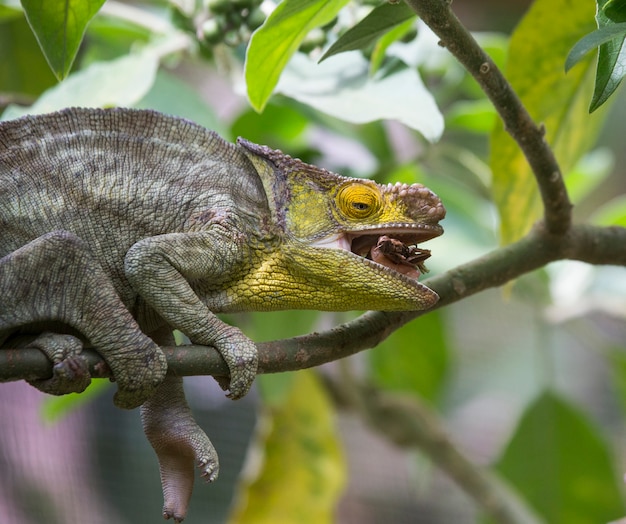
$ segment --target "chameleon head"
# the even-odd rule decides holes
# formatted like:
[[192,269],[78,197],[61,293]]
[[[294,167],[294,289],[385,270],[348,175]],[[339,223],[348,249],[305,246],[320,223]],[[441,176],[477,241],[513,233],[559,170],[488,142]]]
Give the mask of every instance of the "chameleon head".
[[[271,272],[278,273],[286,266],[300,304],[287,304],[283,307],[331,310],[370,309],[383,310],[410,310],[425,309],[435,304],[439,298],[435,292],[418,282],[417,278],[425,269],[423,262],[431,253],[417,245],[444,233],[439,223],[445,216],[445,210],[439,198],[422,184],[398,184],[381,185],[369,180],[344,177],[302,162],[277,151],[240,140],[263,181],[275,222],[279,224],[284,236],[271,271],[265,266],[266,275],[256,275],[261,280],[272,280]],[[294,300],[284,297],[287,303]]]

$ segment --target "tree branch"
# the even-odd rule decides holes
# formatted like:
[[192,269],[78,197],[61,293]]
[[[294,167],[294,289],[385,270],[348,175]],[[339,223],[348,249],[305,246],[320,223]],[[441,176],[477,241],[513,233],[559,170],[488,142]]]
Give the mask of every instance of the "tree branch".
[[544,127],[536,125],[510,84],[490,57],[479,45],[451,10],[449,0],[406,0],[407,4],[413,9],[440,39],[440,44],[448,49],[476,80],[499,114],[507,131],[517,143],[531,167],[537,181],[544,207],[544,220],[548,231],[555,234],[561,234],[568,230],[571,224],[571,205],[560,168],[552,150],[544,139]]
[[451,477],[467,494],[473,498],[486,515],[500,524],[539,524],[543,522],[532,511],[516,493],[503,483],[498,477],[487,470],[471,462],[457,447],[449,436],[437,414],[417,396],[404,394],[384,392],[379,389],[362,384],[342,375],[342,380],[335,380],[327,377],[326,383],[340,406],[357,411],[372,428],[397,445],[403,447],[413,447],[422,450],[434,464]]
[[[555,235],[547,232],[540,223],[524,238],[513,244],[499,248],[476,260],[429,279],[425,283],[439,294],[440,300],[433,309],[438,309],[489,288],[496,287],[556,260],[573,259],[595,264],[626,265],[626,228],[618,227],[573,226],[565,235]],[[349,356],[378,344],[399,327],[429,311],[410,312],[368,312],[356,319],[325,332],[258,344],[259,356],[259,373],[274,373],[308,368]],[[170,370],[179,376],[200,375],[228,375],[228,370],[220,355],[211,347],[189,345],[164,348]],[[34,349],[5,349],[0,352],[0,381],[42,378],[51,376],[51,366],[42,353]],[[110,372],[95,352],[86,352],[94,377],[110,377]]]

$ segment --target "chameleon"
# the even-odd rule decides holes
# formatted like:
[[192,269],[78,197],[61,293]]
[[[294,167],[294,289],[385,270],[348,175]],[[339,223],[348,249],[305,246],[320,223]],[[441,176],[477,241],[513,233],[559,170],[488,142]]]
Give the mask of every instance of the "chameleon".
[[417,280],[430,253],[417,245],[443,234],[444,205],[432,191],[420,184],[378,184],[370,180],[342,176],[241,138],[235,144],[190,121],[148,110],[67,108],[63,111],[0,122],[0,348],[36,347],[53,363],[51,377],[28,380],[36,388],[53,395],[84,391],[92,378],[81,352],[84,347],[94,347],[109,367],[117,387],[113,402],[121,408],[139,408],[144,430],[158,457],[164,498],[163,515],[180,523],[185,518],[194,480],[194,463],[208,482],[218,478],[218,456],[205,432],[197,425],[185,400],[182,378],[169,374],[161,346],[172,345],[172,330],[180,330],[195,344],[214,346],[228,364],[229,377],[215,377],[231,398],[238,399],[248,393],[257,371],[257,351],[253,340],[218,318],[219,313],[297,309],[336,311],[372,309],[385,311],[426,309],[436,304],[439,295]]

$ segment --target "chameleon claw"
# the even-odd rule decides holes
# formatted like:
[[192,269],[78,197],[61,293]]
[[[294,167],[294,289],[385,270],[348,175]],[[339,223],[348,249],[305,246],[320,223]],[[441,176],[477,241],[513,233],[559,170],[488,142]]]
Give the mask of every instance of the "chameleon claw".
[[173,519],[175,523],[180,523],[184,520],[185,516],[176,515],[176,514],[170,511],[166,510],[163,512],[163,516],[165,520]]
[[204,471],[200,474],[201,478],[207,483],[211,483],[217,480],[219,471],[218,469],[212,468],[212,469]]
[[209,456],[204,456],[197,461],[197,466],[201,471],[200,475],[203,480],[207,483],[211,483],[218,479],[219,471],[219,466],[216,460]]

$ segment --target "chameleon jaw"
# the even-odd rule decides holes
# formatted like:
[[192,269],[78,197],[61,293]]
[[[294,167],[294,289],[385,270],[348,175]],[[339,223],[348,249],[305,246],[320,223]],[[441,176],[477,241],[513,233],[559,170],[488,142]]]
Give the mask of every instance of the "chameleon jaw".
[[431,255],[429,250],[419,248],[418,244],[439,236],[444,232],[440,225],[394,226],[379,228],[372,228],[359,231],[352,231],[342,232],[314,243],[312,247],[338,249],[352,253],[366,262],[416,281],[419,275],[428,271],[423,263]]

